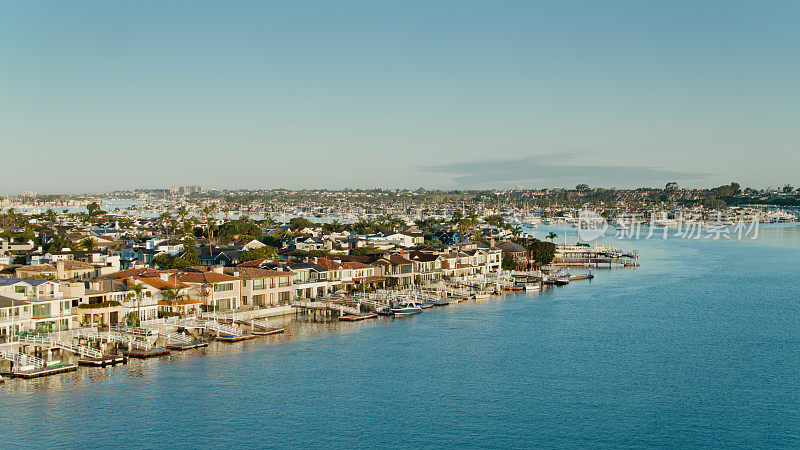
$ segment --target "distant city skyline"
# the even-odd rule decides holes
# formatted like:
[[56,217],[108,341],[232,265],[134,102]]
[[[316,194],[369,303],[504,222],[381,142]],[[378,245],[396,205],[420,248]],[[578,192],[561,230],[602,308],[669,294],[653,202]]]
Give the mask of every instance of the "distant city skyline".
[[572,187],[579,183],[605,187],[660,187],[673,180],[686,187],[713,187],[735,181],[757,189],[799,183],[800,63],[795,52],[800,46],[800,3],[792,1],[602,2],[341,1],[259,2],[41,2],[6,2],[0,5],[0,55],[6,63],[0,74],[0,151],[5,168],[0,193],[85,193],[177,185],[200,185],[206,188],[399,188],[466,189]]

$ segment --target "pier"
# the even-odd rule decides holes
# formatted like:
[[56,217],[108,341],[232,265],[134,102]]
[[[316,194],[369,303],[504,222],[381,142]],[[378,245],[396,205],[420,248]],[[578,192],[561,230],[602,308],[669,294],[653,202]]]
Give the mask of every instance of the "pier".
[[624,267],[639,267],[638,255],[635,251],[631,252],[625,251],[604,246],[589,246],[579,245],[569,246],[559,245],[556,250],[556,254],[554,259],[551,264],[556,265],[572,267],[611,267],[615,266]]

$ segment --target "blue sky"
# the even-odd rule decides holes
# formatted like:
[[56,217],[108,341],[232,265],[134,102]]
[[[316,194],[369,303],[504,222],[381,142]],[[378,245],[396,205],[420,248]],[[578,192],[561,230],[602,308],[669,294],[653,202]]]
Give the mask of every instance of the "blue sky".
[[754,187],[800,184],[800,82],[800,2],[794,1],[571,1],[318,1],[202,1],[0,1],[0,153],[8,169],[0,179],[0,191],[78,192],[197,183],[207,187],[403,187],[466,188],[572,186],[581,182],[608,187],[661,186],[672,179],[686,186],[719,185],[733,180]]

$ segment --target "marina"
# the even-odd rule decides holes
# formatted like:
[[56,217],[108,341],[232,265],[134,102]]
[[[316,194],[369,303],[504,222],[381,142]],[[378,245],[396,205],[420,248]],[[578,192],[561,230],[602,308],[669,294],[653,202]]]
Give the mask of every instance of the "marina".
[[[94,439],[98,445],[110,444],[114,436],[97,435],[82,424],[87,420],[106,420],[109,425],[123,426],[131,415],[148,411],[152,418],[171,417],[178,406],[199,412],[181,417],[177,431],[158,420],[149,423],[151,432],[164,434],[164,442],[203,446],[194,436],[214,436],[256,446],[265,432],[289,446],[305,443],[293,427],[298,419],[283,408],[329,423],[318,430],[332,433],[346,421],[335,419],[344,411],[373,435],[372,446],[391,446],[392,441],[418,439],[430,446],[456,435],[456,445],[502,444],[524,440],[568,443],[583,439],[606,439],[610,445],[623,445],[637,439],[641,422],[655,430],[641,442],[666,447],[677,432],[702,445],[750,446],[776,435],[792,436],[795,425],[791,388],[800,360],[779,343],[798,336],[798,311],[789,300],[798,276],[792,272],[800,240],[787,249],[784,232],[775,235],[765,232],[766,240],[755,244],[672,241],[640,244],[640,268],[592,269],[594,280],[573,282],[562,288],[545,287],[534,293],[507,291],[486,301],[471,301],[435,308],[398,320],[386,317],[349,323],[332,316],[309,321],[304,314],[269,321],[272,326],[286,328],[284,333],[232,344],[210,341],[206,347],[104,368],[84,367],[75,371],[33,379],[7,378],[0,391],[6,411],[15,411],[0,418],[0,428],[9,429],[51,418],[55,404],[84,411],[80,418],[58,410],[60,436]],[[371,416],[412,415],[421,408],[444,408],[445,412],[421,415],[432,431],[422,437],[410,430],[387,430]],[[257,413],[266,419],[234,428],[213,423],[205,405],[227,404],[232,414]],[[404,392],[382,393],[387,381],[421,370],[428,374]],[[736,427],[720,426],[707,413],[709,406],[724,407],[757,400],[761,405],[730,409],[727,418]],[[500,431],[516,419],[501,405],[512,405],[542,427],[513,427]],[[752,324],[778,323],[779,327],[754,339],[745,330]],[[570,405],[590,400],[609,403],[611,409],[584,411]],[[315,394],[313,403],[307,400],[323,381],[335,387],[336,395]],[[763,363],[783,361],[772,377],[763,377]],[[733,297],[726,286],[736,281],[748,299]],[[758,382],[755,393],[738,384],[743,377]],[[731,261],[728,272],[715,273],[715,261]],[[765,291],[753,279],[769,279],[774,287]],[[104,408],[122,401],[130,405],[126,411]],[[27,432],[6,442],[11,445],[33,437]],[[166,391],[175,397],[171,404],[155,394]],[[355,445],[361,440],[344,433],[343,442]],[[264,402],[264,390],[283,388]],[[732,369],[726,362],[735,356],[743,362]],[[679,262],[690,259],[697,264],[690,271]],[[478,417],[461,409],[491,411]],[[564,422],[587,423],[590,428],[577,428]],[[619,411],[629,412],[631,419],[618,419]],[[663,364],[664,356],[684,363]],[[490,343],[486,335],[503,336]],[[754,266],[753,260],[775,264]],[[790,446],[797,441],[790,437],[783,442]],[[41,437],[43,445],[55,438]],[[682,410],[678,418],[668,412]]]
[[[78,366],[103,367],[127,363],[129,358],[144,359],[168,356],[171,351],[186,351],[206,348],[212,341],[231,344],[283,333],[286,326],[273,326],[262,320],[238,318],[231,314],[206,313],[196,319],[182,319],[156,327],[135,327],[117,326],[104,330],[77,330],[49,335],[21,336],[16,342],[6,343],[0,356],[12,364],[11,370],[4,372],[8,376],[22,378],[35,378],[77,370]],[[550,284],[548,277],[539,272],[529,272],[491,278],[471,277],[439,283],[425,289],[409,290],[379,290],[372,294],[363,293],[352,296],[338,295],[315,301],[296,301],[292,305],[295,311],[295,321],[335,320],[343,322],[358,322],[385,316],[406,316],[418,314],[436,306],[446,306],[470,300],[477,301],[500,295],[502,291],[487,286],[507,286],[505,290],[513,292],[520,278],[525,280],[524,293],[538,292],[543,285]],[[54,351],[72,353],[78,357],[73,365],[51,360]],[[593,279],[594,275],[590,272],[582,275],[561,275],[572,281]],[[47,360],[36,357],[46,355]],[[13,368],[15,362],[18,369]]]

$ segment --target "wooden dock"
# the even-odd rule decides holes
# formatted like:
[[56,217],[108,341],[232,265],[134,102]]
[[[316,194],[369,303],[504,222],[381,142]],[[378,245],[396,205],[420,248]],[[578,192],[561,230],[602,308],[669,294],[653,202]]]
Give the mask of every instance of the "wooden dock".
[[184,344],[178,343],[170,344],[165,346],[166,349],[173,350],[181,351],[199,348],[206,347],[208,346],[208,343],[202,342],[193,342]]
[[127,357],[123,356],[108,355],[104,355],[100,358],[86,358],[77,360],[79,366],[104,367],[112,365],[123,364],[127,362]]
[[222,335],[215,337],[215,341],[230,343],[240,342],[246,340],[254,339],[257,336],[250,334],[245,335],[239,335],[235,336],[231,335]]
[[270,327],[266,329],[257,329],[251,332],[251,334],[259,336],[263,336],[277,334],[285,332],[285,328]]
[[170,350],[163,348],[152,348],[148,350],[138,349],[134,349],[126,350],[122,352],[123,355],[132,358],[143,359],[161,356],[169,354]]
[[12,378],[31,379],[36,378],[68,372],[77,371],[78,366],[74,364],[69,364],[63,363],[52,366],[22,371],[23,370],[16,370],[2,374]]
[[348,315],[343,315],[339,317],[339,321],[359,321],[368,319],[377,318],[379,314],[375,313],[370,314]]

